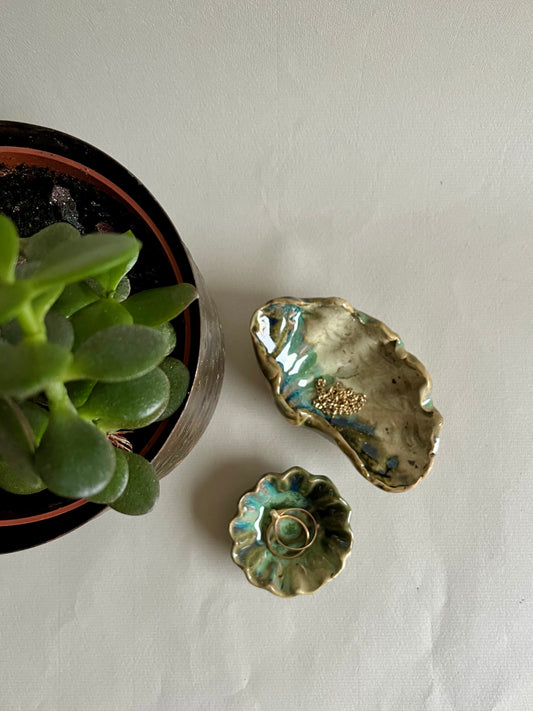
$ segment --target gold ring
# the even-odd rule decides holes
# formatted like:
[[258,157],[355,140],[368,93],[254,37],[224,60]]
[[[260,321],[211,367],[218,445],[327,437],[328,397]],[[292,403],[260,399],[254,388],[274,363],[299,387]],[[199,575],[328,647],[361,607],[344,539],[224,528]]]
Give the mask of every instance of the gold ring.
[[[294,558],[299,556],[313,544],[316,539],[318,531],[318,524],[314,516],[305,509],[296,507],[279,510],[273,510],[271,515],[272,521],[267,531],[266,541],[269,549],[272,553],[278,557],[286,559]],[[283,536],[279,527],[282,521],[287,519],[295,521],[303,530],[305,534],[305,543],[301,546],[293,546],[283,541]],[[272,545],[273,541],[284,550],[291,552],[286,554],[274,549]],[[303,520],[302,515],[308,517],[312,528],[312,533],[309,525]]]

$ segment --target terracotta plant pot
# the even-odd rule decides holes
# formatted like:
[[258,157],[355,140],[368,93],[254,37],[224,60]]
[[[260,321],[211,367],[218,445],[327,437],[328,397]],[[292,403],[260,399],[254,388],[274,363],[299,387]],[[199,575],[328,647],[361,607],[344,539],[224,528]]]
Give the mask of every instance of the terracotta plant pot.
[[[191,450],[205,429],[214,411],[222,382],[223,366],[223,347],[221,330],[214,303],[208,294],[199,271],[168,217],[147,189],[130,173],[113,159],[83,141],[51,129],[20,123],[0,121],[0,211],[13,219],[23,238],[54,222],[67,221],[84,233],[99,231],[121,232],[131,229],[143,245],[138,262],[130,274],[133,291],[184,282],[193,283],[200,298],[173,322],[178,344],[173,354],[188,366],[191,376],[189,392],[181,408],[167,420],[136,431],[131,436],[134,449],[152,462],[160,478],[169,473]],[[26,496],[12,495],[0,489],[0,552],[11,552],[43,543],[76,528],[106,508],[83,500],[74,501],[62,499],[48,491]]]

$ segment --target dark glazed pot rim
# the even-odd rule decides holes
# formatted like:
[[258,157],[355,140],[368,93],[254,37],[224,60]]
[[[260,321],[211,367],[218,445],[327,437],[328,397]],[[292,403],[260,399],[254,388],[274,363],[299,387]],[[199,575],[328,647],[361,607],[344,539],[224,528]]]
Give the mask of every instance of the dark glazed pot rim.
[[[173,224],[150,192],[125,168],[112,158],[84,141],[52,129],[18,122],[0,121],[0,163],[12,167],[24,165],[37,168],[42,167],[77,179],[84,184],[92,185],[110,196],[143,222],[160,244],[178,282],[196,283],[189,256]],[[0,520],[0,553],[28,548],[61,535],[83,524],[107,507],[82,500],[67,502],[59,508],[34,515]],[[184,315],[185,329],[182,361],[189,367],[193,383],[198,363],[200,320],[198,305],[194,303]],[[166,440],[166,435],[179,418],[179,414],[159,425],[141,451],[151,459]]]

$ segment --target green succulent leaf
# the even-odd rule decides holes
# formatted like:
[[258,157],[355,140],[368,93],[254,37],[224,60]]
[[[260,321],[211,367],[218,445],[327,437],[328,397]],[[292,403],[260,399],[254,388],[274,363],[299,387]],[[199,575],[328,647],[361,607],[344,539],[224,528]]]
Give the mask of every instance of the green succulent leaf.
[[83,378],[100,380],[106,382],[116,382],[139,377],[150,371],[161,362],[165,355],[168,342],[164,335],[153,328],[132,324],[111,327],[97,332],[82,344],[74,356],[69,379],[78,379]]
[[33,464],[33,454],[35,446],[35,441],[31,427],[21,409],[9,398],[0,398],[0,458],[4,465],[6,477],[11,472],[30,486],[39,486],[39,478]]
[[15,270],[15,278],[18,280],[27,280],[38,268],[40,264],[39,262],[24,262],[26,261],[17,263]]
[[126,488],[122,495],[116,500],[110,504],[111,508],[122,513],[130,515],[141,515],[147,513],[152,510],[157,500],[159,493],[159,482],[155,472],[150,463],[141,456],[133,453],[124,452],[128,465],[129,474],[128,481]]
[[123,235],[107,233],[89,235],[78,241],[66,241],[54,247],[43,259],[38,269],[33,273],[31,280],[37,288],[42,289],[61,284],[67,284],[97,275],[132,258],[137,255],[140,247],[139,242]]
[[162,334],[165,339],[166,344],[165,349],[165,356],[167,356],[174,351],[177,342],[176,335],[175,331],[171,323],[165,323],[155,329]]
[[165,409],[169,399],[170,388],[168,379],[158,367],[148,373],[138,378],[122,382],[104,383],[98,383],[85,403],[79,410],[80,415],[87,419],[95,420],[100,428],[110,431],[121,429],[135,429],[146,426],[158,418]]
[[40,442],[48,424],[49,416],[49,412],[36,403],[26,400],[18,404],[21,410],[32,430],[36,446],[38,446]]
[[142,291],[129,297],[123,303],[132,316],[134,322],[143,325],[154,327],[158,326],[171,320],[181,313],[198,296],[195,287],[190,284],[183,283],[171,286]]
[[103,289],[97,279],[92,277],[88,277],[85,281],[86,284],[97,294],[99,298],[106,298],[106,295]]
[[6,463],[0,459],[0,489],[2,489],[13,494],[22,495],[27,495],[37,493],[47,487],[38,476],[34,483],[29,483],[22,478],[10,467]]
[[49,312],[46,316],[45,323],[48,341],[69,350],[71,349],[74,342],[74,330],[71,322],[59,313]]
[[134,321],[128,311],[119,303],[111,299],[106,298],[97,301],[76,312],[70,319],[74,330],[74,351],[90,337],[97,332],[112,326],[130,324]]
[[64,288],[59,297],[53,305],[52,310],[68,317],[72,316],[76,312],[99,299],[98,295],[84,280],[77,283],[69,284]]
[[23,342],[16,345],[11,345],[7,343],[0,343],[0,395],[9,395],[21,398],[32,396],[39,392],[50,383],[61,379],[71,362],[72,358],[70,351],[56,344],[44,342]]
[[79,408],[84,405],[96,384],[96,380],[77,380],[68,383],[67,388],[68,395],[73,405],[77,408]]
[[68,242],[81,242],[81,234],[71,225],[64,222],[59,222],[48,226],[23,241],[21,247],[21,251],[28,261],[37,261],[41,262],[46,259],[48,254],[59,245]]
[[0,214],[0,280],[9,283],[13,282],[15,277],[15,267],[17,262],[19,249],[19,239],[17,230],[15,224],[8,217]]
[[111,480],[107,486],[100,492],[90,498],[91,502],[103,504],[109,504],[117,500],[122,494],[127,486],[129,475],[127,459],[121,450],[114,448],[115,458],[115,469]]
[[124,276],[119,282],[112,296],[115,300],[119,302],[123,302],[130,295],[131,287],[130,281],[128,277]]
[[[105,295],[112,295],[125,275],[129,272],[136,262],[138,257],[138,251],[132,256],[128,258],[118,265],[114,266],[98,275],[97,280],[101,286]],[[127,231],[122,236],[131,240],[132,243],[138,243],[134,235],[131,231]]]
[[57,300],[63,291],[63,285],[52,287],[44,291],[32,300],[32,308],[35,316],[39,321],[43,319]]
[[111,481],[115,468],[115,456],[112,446],[104,434],[93,425],[81,419],[77,414],[62,410],[61,412],[51,413],[49,423],[35,455],[35,463],[37,471],[48,488],[57,495],[75,499],[91,497],[100,492]]
[[166,357],[160,365],[159,368],[166,376],[169,382],[170,390],[168,403],[164,411],[157,418],[158,421],[166,419],[178,409],[184,400],[186,396],[189,384],[190,377],[188,369],[182,362],[174,358]]
[[0,283],[0,323],[4,323],[15,317],[27,303],[31,297],[31,289],[28,283],[23,281],[19,281],[12,283]]

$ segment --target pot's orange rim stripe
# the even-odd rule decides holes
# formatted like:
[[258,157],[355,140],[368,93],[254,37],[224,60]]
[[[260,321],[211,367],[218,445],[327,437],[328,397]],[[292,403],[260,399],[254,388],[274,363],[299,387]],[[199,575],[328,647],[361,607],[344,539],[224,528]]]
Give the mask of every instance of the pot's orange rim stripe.
[[[130,206],[145,223],[155,235],[160,243],[170,263],[178,283],[183,282],[183,278],[171,249],[162,234],[148,214],[122,189],[103,175],[84,165],[58,154],[42,150],[15,146],[0,146],[0,153],[5,152],[13,154],[22,154],[50,159],[84,174],[105,185],[121,198],[123,202]],[[88,503],[86,499],[80,499],[58,509],[46,513],[22,518],[7,520],[0,520],[0,527],[20,525],[41,521],[58,516],[80,507]],[[191,344],[191,323],[189,311],[184,312],[185,326],[185,340],[183,361],[185,365],[189,364]],[[166,422],[162,422],[142,451],[146,452],[152,447],[166,426]]]
[[0,520],[0,527],[3,527],[19,525],[36,522],[55,517],[61,513],[62,514],[78,508],[88,503],[86,499],[80,499],[58,509],[42,514],[16,519]]

